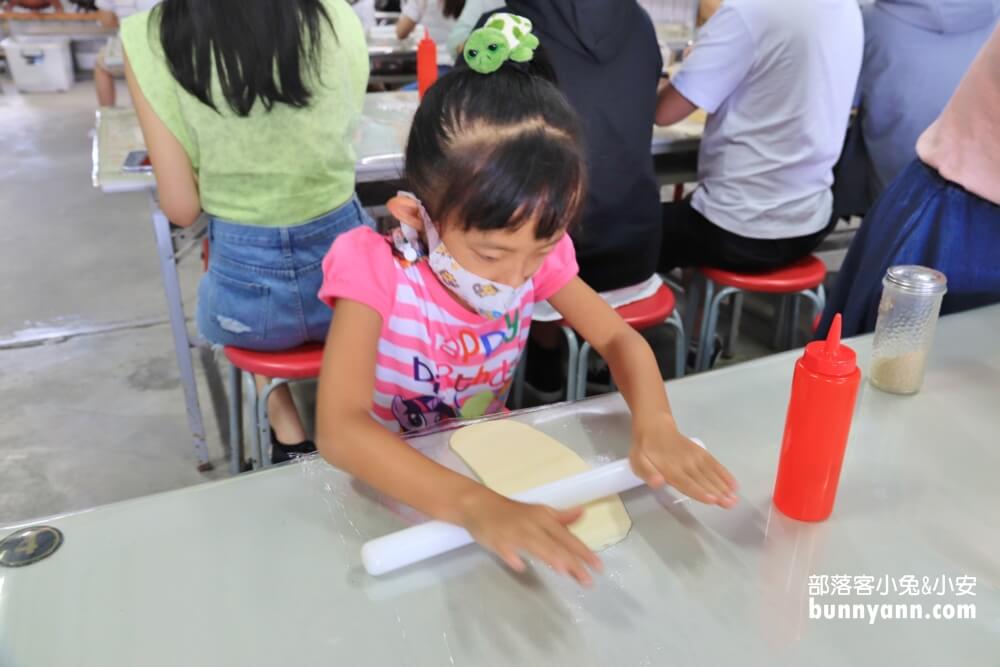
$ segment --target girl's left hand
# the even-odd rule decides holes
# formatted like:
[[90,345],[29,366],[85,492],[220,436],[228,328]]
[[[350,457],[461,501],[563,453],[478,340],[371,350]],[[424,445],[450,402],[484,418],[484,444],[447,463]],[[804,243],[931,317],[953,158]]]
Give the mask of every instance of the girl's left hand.
[[669,484],[685,495],[707,504],[715,504],[725,508],[733,507],[737,501],[736,493],[737,483],[728,470],[703,448],[681,434],[669,414],[661,414],[654,417],[635,421],[633,428],[633,445],[630,452],[630,459],[633,471],[651,487],[656,488]]

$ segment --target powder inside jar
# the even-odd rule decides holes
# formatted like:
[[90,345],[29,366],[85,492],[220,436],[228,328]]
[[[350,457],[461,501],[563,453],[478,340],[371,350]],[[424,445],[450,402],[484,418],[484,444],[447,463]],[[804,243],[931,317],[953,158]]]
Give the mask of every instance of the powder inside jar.
[[871,377],[872,383],[877,387],[888,392],[902,394],[910,394],[918,392],[922,384],[928,351],[920,350],[903,354],[893,357],[876,358],[873,362]]

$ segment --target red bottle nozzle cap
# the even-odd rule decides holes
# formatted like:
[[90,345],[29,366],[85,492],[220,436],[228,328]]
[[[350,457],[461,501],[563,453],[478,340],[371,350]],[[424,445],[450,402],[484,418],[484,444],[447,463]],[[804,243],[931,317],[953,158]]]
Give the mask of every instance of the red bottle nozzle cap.
[[815,341],[807,345],[803,357],[803,362],[808,369],[819,374],[834,376],[846,376],[854,372],[857,367],[855,351],[841,343],[841,335],[842,327],[841,316],[838,312],[831,323],[828,335],[825,341]]

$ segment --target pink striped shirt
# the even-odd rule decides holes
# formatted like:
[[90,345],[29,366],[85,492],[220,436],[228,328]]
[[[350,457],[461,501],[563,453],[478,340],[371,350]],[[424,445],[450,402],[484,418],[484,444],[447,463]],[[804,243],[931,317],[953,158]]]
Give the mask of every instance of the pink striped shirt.
[[339,236],[323,261],[324,279],[318,297],[332,307],[337,299],[348,299],[367,305],[381,315],[382,327],[377,350],[372,414],[377,421],[395,432],[410,432],[428,428],[448,418],[471,419],[503,410],[516,368],[527,339],[534,304],[547,299],[564,287],[578,272],[573,245],[567,234],[547,257],[518,304],[501,318],[491,321],[467,310],[442,286],[424,260],[410,266],[395,255],[387,239],[364,226]]

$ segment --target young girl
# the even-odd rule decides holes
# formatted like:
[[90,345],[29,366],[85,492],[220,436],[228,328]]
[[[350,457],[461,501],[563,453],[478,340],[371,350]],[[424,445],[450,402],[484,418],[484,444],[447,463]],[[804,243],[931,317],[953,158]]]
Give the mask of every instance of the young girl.
[[[406,152],[406,177],[414,194],[402,194],[388,203],[402,227],[387,238],[369,229],[357,229],[338,238],[325,260],[321,298],[337,308],[327,341],[318,399],[318,448],[327,461],[432,517],[461,525],[515,570],[524,569],[521,553],[532,555],[587,585],[601,561],[565,528],[579,517],[582,510],[561,511],[514,502],[424,457],[399,436],[453,417],[468,418],[501,411],[526,339],[534,304],[547,299],[607,361],[632,413],[634,441],[630,456],[635,472],[654,488],[669,483],[696,500],[728,507],[735,503],[735,483],[729,473],[709,454],[678,432],[651,349],[597,294],[576,277],[577,266],[567,229],[579,218],[584,195],[584,162],[575,115],[554,85],[525,71],[519,63],[507,62],[490,75],[462,67],[441,78],[428,92],[414,117]],[[467,45],[465,57],[478,65],[484,55]]]
[[[155,174],[162,209],[175,225],[193,225],[203,210],[209,215],[210,265],[199,287],[197,320],[200,334],[212,343],[261,350],[281,350],[324,339],[330,323],[330,310],[315,297],[322,281],[321,259],[339,233],[370,222],[354,196],[355,156],[350,137],[361,111],[370,66],[360,21],[347,4],[338,0],[165,0],[153,10],[131,16],[122,24],[128,82]],[[305,432],[287,386],[269,395],[272,463],[316,450]]]

